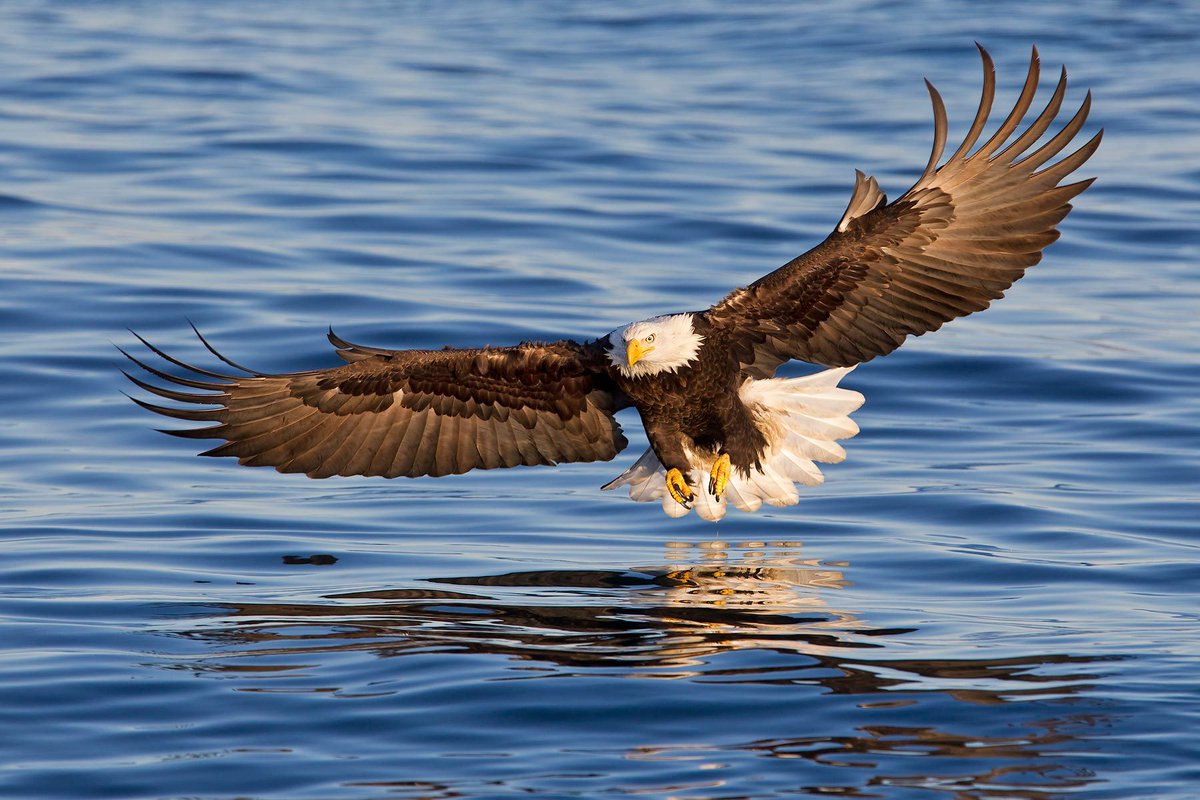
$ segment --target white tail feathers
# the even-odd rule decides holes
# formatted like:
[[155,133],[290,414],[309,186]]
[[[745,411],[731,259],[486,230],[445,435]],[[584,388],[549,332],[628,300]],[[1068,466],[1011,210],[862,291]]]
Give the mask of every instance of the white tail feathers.
[[[860,429],[848,416],[865,402],[861,393],[837,387],[839,382],[853,367],[827,370],[802,378],[747,380],[739,391],[740,398],[751,410],[768,443],[760,468],[746,476],[734,468],[725,493],[719,501],[708,492],[711,467],[718,454],[685,451],[693,468],[694,509],[701,518],[714,522],[725,516],[729,503],[745,512],[754,512],[764,504],[787,507],[800,501],[796,484],[819,485],[825,478],[814,462],[837,463],[845,459],[845,451],[835,440],[854,436]],[[650,448],[627,470],[602,488],[606,490],[628,485],[632,500],[644,502],[660,500],[668,517],[684,517],[690,510],[676,502],[665,489],[666,470]]]

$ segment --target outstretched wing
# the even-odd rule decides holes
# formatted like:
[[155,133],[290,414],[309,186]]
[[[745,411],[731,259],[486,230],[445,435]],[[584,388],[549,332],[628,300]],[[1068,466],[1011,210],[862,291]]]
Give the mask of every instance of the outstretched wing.
[[352,345],[330,332],[329,339],[348,363],[332,369],[270,375],[249,370],[226,359],[201,338],[213,355],[248,375],[231,376],[188,365],[140,339],[154,354],[188,373],[178,376],[125,354],[140,367],[165,382],[210,393],[183,392],[125,374],[142,389],[170,400],[207,408],[159,406],[133,398],[143,408],[173,418],[218,423],[208,428],[164,431],[184,438],[225,440],[202,455],[235,457],[246,466],[272,466],[282,472],[301,472],[313,477],[362,475],[392,477],[442,476],[479,469],[611,459],[628,444],[612,414],[628,403],[608,378],[607,360],[600,346],[569,341],[467,350],[395,351]]
[[758,377],[769,376],[785,360],[801,359],[829,366],[849,366],[891,352],[908,337],[938,329],[944,322],[985,308],[1042,258],[1042,250],[1059,236],[1055,226],[1070,212],[1070,201],[1095,179],[1059,186],[1060,182],[1088,159],[1097,148],[1102,132],[1051,166],[1043,166],[1070,144],[1085,123],[1091,100],[1090,92],[1073,118],[1044,144],[1030,152],[1057,116],[1067,87],[1065,68],[1047,106],[1023,132],[1013,138],[1033,100],[1039,80],[1039,58],[1034,47],[1028,75],[1015,107],[988,141],[970,154],[987,122],[994,96],[994,65],[988,53],[979,46],[984,68],[983,98],[965,139],[946,163],[938,167],[947,139],[947,117],[937,90],[927,80],[935,118],[935,141],[928,165],[914,186],[890,205],[874,180],[859,172],[851,201],[837,229],[821,244],[748,287],[736,290],[706,313],[710,324],[731,330],[730,340],[745,372]]

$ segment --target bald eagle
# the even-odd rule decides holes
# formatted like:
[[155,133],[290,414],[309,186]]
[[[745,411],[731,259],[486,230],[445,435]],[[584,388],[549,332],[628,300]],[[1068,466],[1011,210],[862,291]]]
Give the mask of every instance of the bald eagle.
[[[191,407],[136,403],[164,416],[216,425],[168,432],[185,438],[222,440],[203,455],[236,457],[241,464],[323,476],[442,476],[476,469],[611,460],[628,444],[613,414],[632,405],[639,412],[651,447],[627,470],[603,488],[628,486],[635,501],[660,500],[668,516],[683,516],[693,508],[706,520],[721,519],[730,504],[744,511],[798,503],[796,484],[816,485],[824,478],[814,462],[838,462],[846,455],[838,440],[858,433],[849,415],[863,403],[861,394],[837,386],[851,369],[953,319],[984,309],[1008,289],[1059,235],[1055,228],[1091,180],[1059,185],[1095,152],[1102,134],[1047,167],[1075,138],[1089,114],[1090,92],[1071,121],[1033,150],[1057,116],[1066,90],[1065,68],[1045,109],[1018,133],[1039,84],[1039,60],[1036,47],[1017,104],[994,133],[972,152],[988,121],[995,85],[993,61],[980,46],[984,70],[982,100],[962,144],[939,166],[947,140],[947,114],[937,90],[927,81],[935,123],[933,151],[916,184],[890,204],[874,179],[858,171],[850,202],[832,234],[814,248],[703,311],[669,314],[631,323],[585,344],[569,340],[472,349],[391,350],[352,344],[328,332],[344,366],[273,375],[243,368],[200,341],[238,376],[192,366],[137,338],[153,352],[187,374],[176,374],[129,356],[140,368],[183,391],[126,374],[141,389]],[[778,366],[794,358],[831,368],[802,378],[774,378]]]

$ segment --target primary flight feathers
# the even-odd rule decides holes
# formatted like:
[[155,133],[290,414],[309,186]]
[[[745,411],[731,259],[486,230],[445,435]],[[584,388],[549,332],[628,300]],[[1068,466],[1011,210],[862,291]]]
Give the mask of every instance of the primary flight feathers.
[[874,179],[858,172],[850,202],[834,231],[816,247],[704,311],[670,315],[627,325],[591,342],[522,343],[513,347],[402,351],[358,346],[329,334],[345,366],[274,376],[239,367],[200,339],[213,354],[242,374],[231,375],[189,366],[138,337],[153,353],[187,373],[180,376],[127,356],[150,374],[191,392],[128,377],[147,392],[188,405],[181,408],[134,401],[163,416],[216,423],[174,435],[224,442],[204,454],[236,457],[239,463],[310,475],[436,476],[490,468],[612,459],[627,443],[612,414],[628,406],[638,407],[652,447],[637,463],[636,499],[662,499],[667,512],[678,516],[694,506],[708,520],[724,515],[727,497],[744,510],[796,502],[795,482],[815,483],[813,460],[841,460],[835,440],[857,432],[847,415],[862,397],[835,386],[845,369],[815,390],[801,382],[754,386],[794,358],[830,367],[848,367],[891,352],[906,339],[988,306],[1039,260],[1074,198],[1093,181],[1059,184],[1095,152],[1101,133],[1051,164],[1076,138],[1090,110],[1090,92],[1072,118],[1043,142],[1066,96],[1065,68],[1045,108],[1021,129],[1038,87],[1039,59],[1034,49],[1026,81],[1012,111],[980,145],[995,95],[993,60],[980,46],[984,69],[983,97],[965,139],[943,163],[948,131],[944,102],[927,80],[935,121],[934,146],[925,170],[911,189],[889,204]]
[[818,246],[712,307],[709,315],[746,333],[737,353],[744,368],[756,374],[770,374],[783,361],[800,359],[828,366],[851,366],[891,352],[909,336],[935,330],[947,321],[985,308],[1042,258],[1042,250],[1059,237],[1055,227],[1071,210],[1070,200],[1087,188],[1094,178],[1059,187],[1060,182],[1090,157],[1101,141],[1100,131],[1077,150],[1048,168],[1042,167],[1069,145],[1085,123],[1091,105],[1090,91],[1072,119],[1041,147],[1029,152],[1055,119],[1066,93],[1066,68],[1044,110],[1019,136],[1012,138],[1035,98],[1039,76],[1039,60],[1035,47],[1026,80],[1015,106],[992,136],[972,153],[986,125],[994,98],[995,78],[992,58],[980,47],[984,68],[984,90],[975,118],[964,140],[946,162],[938,168],[947,140],[947,115],[939,92],[926,80],[934,111],[936,137],[927,166],[915,185],[889,205],[874,180],[859,172],[850,204],[835,231]]

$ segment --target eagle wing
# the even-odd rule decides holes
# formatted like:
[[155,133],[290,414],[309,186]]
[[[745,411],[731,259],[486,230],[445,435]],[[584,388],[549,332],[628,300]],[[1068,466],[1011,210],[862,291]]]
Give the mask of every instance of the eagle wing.
[[1039,58],[1035,47],[1026,81],[1014,108],[990,139],[970,154],[988,120],[995,89],[994,65],[988,53],[979,46],[984,68],[983,94],[973,124],[955,153],[938,168],[947,138],[947,118],[941,96],[927,80],[935,118],[934,146],[928,164],[915,185],[889,205],[875,180],[858,171],[853,196],[836,230],[821,244],[749,286],[735,291],[705,313],[709,324],[729,329],[731,344],[744,372],[756,377],[769,377],[782,362],[796,358],[832,367],[857,364],[891,352],[908,337],[938,329],[944,322],[985,308],[1042,258],[1042,250],[1059,236],[1055,227],[1071,210],[1070,200],[1089,186],[1094,179],[1060,186],[1060,182],[1088,159],[1099,145],[1102,131],[1053,165],[1043,166],[1071,143],[1088,118],[1090,91],[1073,119],[1037,149],[1029,151],[1056,118],[1066,90],[1065,68],[1045,109],[1014,139],[1039,85]]
[[202,455],[236,457],[242,465],[275,467],[279,472],[300,472],[314,478],[357,475],[396,477],[440,476],[478,469],[610,460],[628,444],[612,414],[629,403],[609,379],[607,358],[599,344],[564,341],[547,344],[524,343],[515,347],[429,351],[394,351],[353,345],[330,332],[329,338],[347,364],[335,368],[272,375],[246,369],[221,355],[200,337],[205,346],[225,363],[247,374],[238,377],[188,365],[139,338],[152,352],[189,374],[176,375],[124,354],[144,370],[163,381],[207,393],[184,392],[126,374],[135,384],[150,393],[194,407],[167,407],[132,398],[143,408],[169,417],[218,423],[209,427],[164,432],[187,438],[225,441]]

